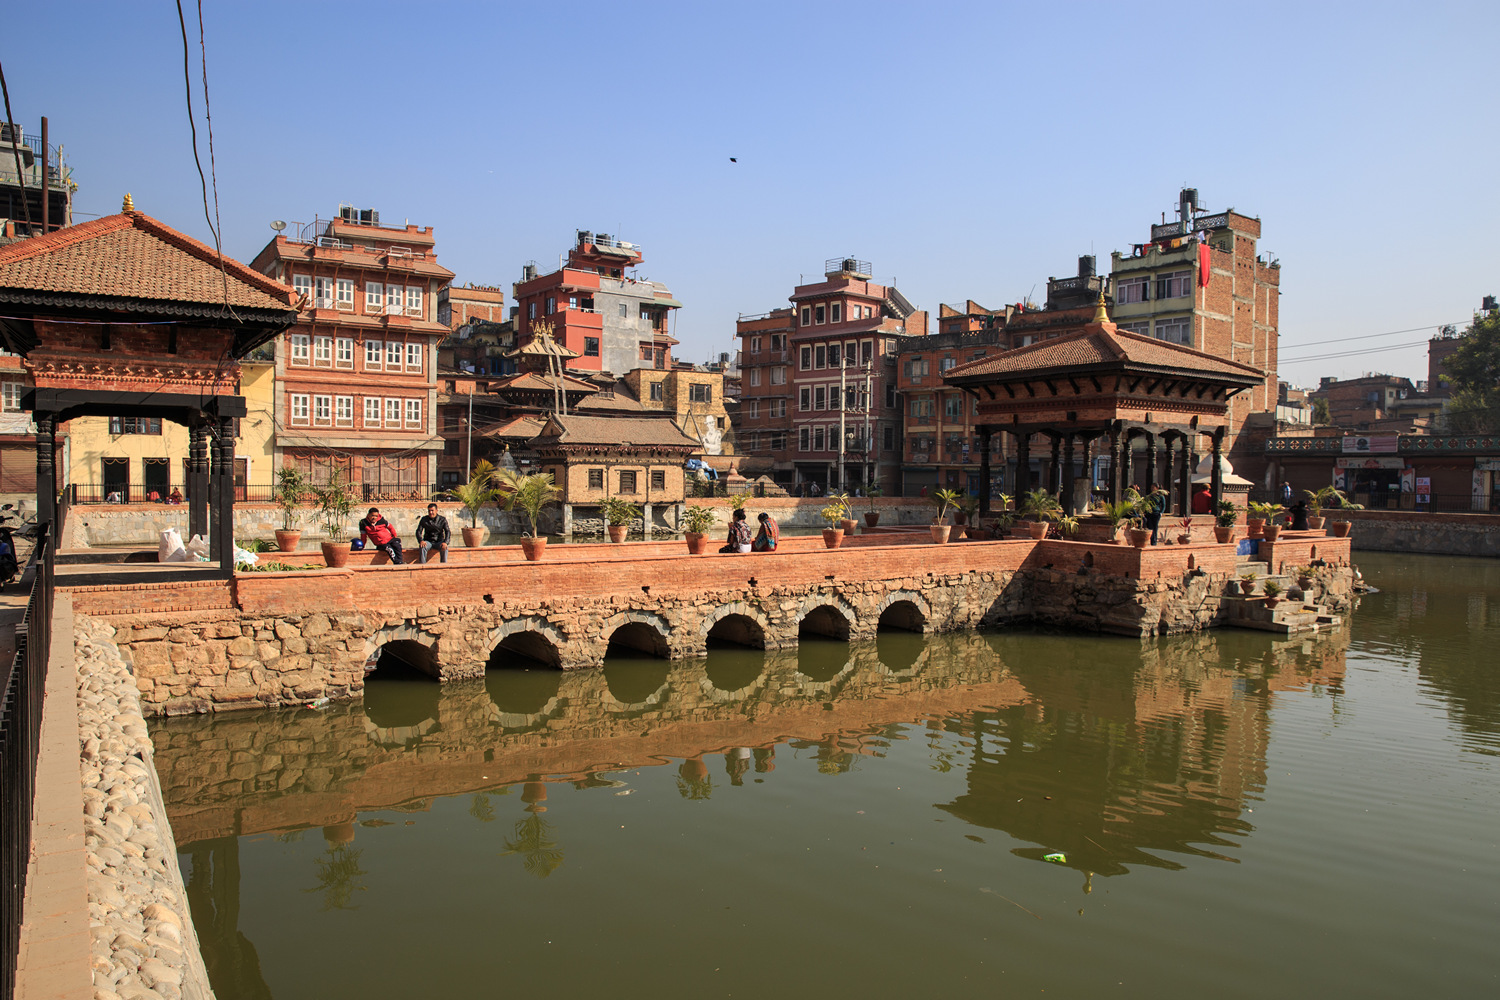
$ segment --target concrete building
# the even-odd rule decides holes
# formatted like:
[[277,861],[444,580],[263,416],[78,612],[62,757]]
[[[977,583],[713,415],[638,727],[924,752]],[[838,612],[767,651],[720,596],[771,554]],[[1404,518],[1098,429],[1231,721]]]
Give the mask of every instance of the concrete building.
[[1417,387],[1410,379],[1386,374],[1371,374],[1354,379],[1322,378],[1318,388],[1308,393],[1310,403],[1320,399],[1327,402],[1331,424],[1349,431],[1399,430],[1393,423],[1388,429],[1385,424],[1391,421],[1402,422],[1395,414],[1397,405],[1417,393]]
[[437,458],[444,445],[437,433],[437,346],[450,332],[437,318],[438,293],[454,275],[436,262],[433,228],[381,226],[378,212],[341,207],[338,217],[295,226],[291,237],[280,232],[253,261],[252,267],[291,287],[303,304],[295,327],[277,340],[275,418],[279,464],[294,464],[316,481],[326,481],[337,470],[363,489],[366,498],[425,495],[436,480]]
[[825,262],[825,280],[794,287],[791,308],[741,320],[736,329],[741,341],[741,403],[747,433],[754,429],[757,456],[771,459],[771,475],[781,485],[811,484],[850,492],[875,486],[890,492],[899,488],[901,418],[897,403],[895,365],[899,341],[928,333],[928,313],[915,308],[895,287],[872,282],[869,262],[836,257]]
[[77,187],[61,154],[61,148],[50,141],[47,118],[42,118],[40,132],[28,135],[22,126],[0,121],[0,244],[72,225],[72,196]]
[[569,366],[584,371],[602,371],[620,375],[639,367],[667,370],[671,365],[671,348],[678,342],[669,335],[670,315],[682,305],[664,284],[635,278],[631,272],[644,260],[641,246],[581,229],[557,270],[540,275],[534,262],[524,266],[522,280],[514,285],[517,344],[524,345],[545,328],[561,344],[578,355]]
[[1234,462],[1263,459],[1261,449],[1239,442],[1251,413],[1273,413],[1277,403],[1275,373],[1277,369],[1280,264],[1257,255],[1256,241],[1261,235],[1261,220],[1229,210],[1211,213],[1202,208],[1195,188],[1180,192],[1177,220],[1151,226],[1149,241],[1113,254],[1110,279],[1113,292],[1112,315],[1120,330],[1178,344],[1261,370],[1270,376],[1263,385],[1234,397],[1230,402],[1228,450]]
[[[695,457],[726,458],[735,454],[735,434],[726,409],[725,376],[723,372],[679,365],[666,372],[645,368],[632,369],[622,380],[643,411],[667,413],[682,432],[699,444]],[[710,464],[728,470],[728,461]]]

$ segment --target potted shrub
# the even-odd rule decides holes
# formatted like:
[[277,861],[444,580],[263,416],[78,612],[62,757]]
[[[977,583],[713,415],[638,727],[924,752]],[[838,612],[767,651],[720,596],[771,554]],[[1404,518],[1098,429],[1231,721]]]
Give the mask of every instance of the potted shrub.
[[1263,584],[1262,591],[1266,598],[1265,602],[1267,609],[1274,609],[1279,602],[1279,598],[1282,591],[1281,585],[1276,580],[1268,580]]
[[350,549],[340,538],[354,507],[354,495],[350,484],[345,481],[341,471],[336,471],[329,482],[312,488],[318,510],[318,518],[328,539],[320,543],[325,563],[328,567],[337,568],[347,565]]
[[1080,526],[1079,518],[1075,515],[1069,515],[1065,514],[1058,517],[1056,522],[1060,533],[1070,538],[1076,534]]
[[1239,581],[1239,587],[1242,595],[1248,596],[1254,591],[1257,574],[1253,572],[1248,572],[1240,576]]
[[852,518],[851,507],[851,499],[848,494],[842,493],[828,495],[829,506],[835,505],[840,506],[844,512],[838,526],[847,534],[853,534],[857,527],[857,521]]
[[1137,505],[1136,501],[1126,499],[1111,503],[1106,501],[1101,501],[1095,505],[1091,513],[1106,520],[1108,524],[1110,536],[1109,544],[1119,544],[1119,531],[1122,524],[1131,520],[1134,516]]
[[533,473],[518,478],[514,489],[506,498],[506,510],[512,510],[518,504],[527,515],[529,531],[523,533],[521,543],[526,561],[538,561],[544,552],[547,539],[539,530],[539,519],[544,508],[557,501],[561,495],[560,489],[554,485],[552,473]]
[[696,505],[686,507],[683,512],[682,524],[685,531],[685,540],[690,554],[701,555],[706,551],[708,541],[706,533],[715,521],[715,511],[711,508]]
[[1151,531],[1145,527],[1138,503],[1129,521],[1128,533],[1130,544],[1138,549],[1142,549],[1150,543]]
[[[1350,502],[1347,497],[1335,487],[1328,486],[1318,492],[1326,495],[1321,501],[1321,505],[1340,510],[1363,510],[1363,505]],[[1328,522],[1328,527],[1334,537],[1347,537],[1352,527],[1352,522],[1345,520],[1334,519]]]
[[1313,586],[1315,579],[1315,569],[1311,566],[1301,566],[1295,570],[1298,586],[1302,591],[1306,592]]
[[845,532],[841,524],[847,513],[846,507],[842,503],[834,502],[826,506],[820,511],[820,515],[827,521],[829,526],[823,529],[823,537],[826,548],[835,549],[841,545]]
[[1275,503],[1251,501],[1248,505],[1247,530],[1247,538],[1256,539],[1265,537],[1264,530],[1268,522],[1272,522],[1276,514],[1286,509],[1281,505]]
[[477,525],[478,514],[483,505],[498,498],[500,492],[493,487],[495,470],[489,461],[481,461],[474,466],[469,481],[447,491],[450,497],[463,505],[471,520],[471,525],[461,529],[465,547],[479,547],[486,531]]
[[275,534],[278,549],[282,552],[292,552],[297,549],[301,536],[301,531],[293,527],[298,509],[302,504],[302,497],[307,489],[307,482],[297,468],[284,465],[277,473],[276,484],[273,490],[273,500],[282,513],[283,528],[276,529]]
[[1323,528],[1325,519],[1322,515],[1323,505],[1332,503],[1332,496],[1338,493],[1337,489],[1331,485],[1315,490],[1304,490],[1309,510],[1307,520],[1309,530],[1318,530]]
[[1183,545],[1190,544],[1192,538],[1193,518],[1190,516],[1184,516],[1179,521],[1179,525],[1182,531],[1177,537],[1178,544]]
[[[1287,510],[1282,504],[1252,502],[1250,506],[1251,510],[1262,517],[1261,534],[1266,540],[1275,541],[1279,534],[1282,526],[1276,523],[1276,519]],[[1251,537],[1256,537],[1253,532]]]
[[947,512],[956,505],[960,497],[957,491],[948,489],[936,489],[930,499],[937,509],[937,513],[930,527],[933,542],[939,544],[946,543],[949,538],[951,527],[946,521]]
[[1030,533],[1032,538],[1037,539],[1045,538],[1049,521],[1055,520],[1063,515],[1060,502],[1046,490],[1039,488],[1030,491],[1021,499],[1018,508],[1020,514],[1031,519]]
[[633,521],[642,515],[642,508],[620,497],[608,497],[603,500],[601,505],[607,525],[608,536],[613,544],[623,542]]
[[[864,512],[864,518],[868,527],[876,527],[881,513],[872,506]],[[877,488],[872,488],[866,496],[870,499],[874,499],[878,498],[882,495],[882,491]]]
[[1215,520],[1214,530],[1216,541],[1220,543],[1227,543],[1233,540],[1234,525],[1238,515],[1239,508],[1229,500],[1221,499],[1217,504],[1214,512]]
[[979,497],[965,494],[960,497],[956,505],[958,509],[954,519],[957,524],[965,526],[965,533],[969,538],[982,539],[985,533],[979,524],[978,514],[980,503]]

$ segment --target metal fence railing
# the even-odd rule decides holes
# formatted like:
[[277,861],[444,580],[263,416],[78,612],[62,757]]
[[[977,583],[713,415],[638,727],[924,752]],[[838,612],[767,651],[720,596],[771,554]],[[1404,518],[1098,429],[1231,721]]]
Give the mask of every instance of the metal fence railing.
[[3,699],[0,703],[0,846],[0,923],[3,927],[3,968],[0,972],[0,996],[13,996],[30,851],[36,769],[52,615],[53,548],[47,523],[38,527],[35,547],[20,584],[31,588],[25,615],[16,629],[16,653],[10,663],[0,665],[3,676]]
[[[190,495],[185,485],[89,484],[74,483],[63,489],[69,504],[149,504],[168,505],[189,503]],[[433,484],[355,484],[356,494],[360,501],[424,501],[444,495],[450,487]],[[268,503],[273,501],[273,485],[236,485],[234,500],[238,503]],[[181,498],[180,502],[172,498],[174,490]]]

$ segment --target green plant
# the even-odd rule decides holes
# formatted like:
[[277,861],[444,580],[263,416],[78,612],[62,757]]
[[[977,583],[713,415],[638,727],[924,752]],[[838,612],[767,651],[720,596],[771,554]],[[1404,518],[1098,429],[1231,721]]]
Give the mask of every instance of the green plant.
[[240,549],[253,553],[259,553],[277,551],[276,545],[268,540],[256,538],[235,542]]
[[683,512],[683,526],[685,531],[689,533],[700,534],[706,533],[715,521],[715,511],[711,508],[696,505],[686,507]]
[[836,509],[841,512],[835,520],[842,520],[850,518],[850,497],[844,493],[828,494],[827,505],[823,511]]
[[312,486],[312,491],[319,510],[318,518],[328,538],[334,539],[341,534],[354,506],[354,494],[350,484],[345,481],[341,471],[336,471],[329,482],[325,484]]
[[1038,521],[1053,521],[1064,515],[1058,499],[1045,489],[1039,488],[1027,492],[1020,500],[1018,507],[1020,513]]
[[937,509],[936,523],[942,523],[950,509],[956,506],[961,497],[958,491],[949,489],[939,489],[934,491],[930,499]]
[[[470,516],[472,528],[477,528],[477,520],[480,509],[487,503],[498,499],[501,491],[495,487],[497,472],[489,462],[482,461],[475,465],[468,482],[452,488],[448,492],[448,497],[461,503]],[[520,481],[510,470],[502,470],[509,477],[506,481],[514,493],[513,483]]]
[[526,537],[534,537],[539,534],[538,524],[542,510],[547,506],[557,501],[561,496],[561,491],[554,483],[552,473],[533,473],[518,478],[516,486],[508,495],[506,501],[506,511],[512,510],[517,504],[527,513],[530,530],[523,533]]
[[866,492],[866,498],[873,499],[879,498],[883,496],[883,491],[878,487],[873,487]]
[[619,497],[607,497],[600,503],[604,516],[608,524],[612,526],[620,526],[629,525],[643,513],[641,507]]
[[1222,498],[1217,504],[1214,513],[1216,524],[1221,527],[1230,527],[1234,525],[1238,516],[1239,508],[1232,502]]
[[1075,535],[1079,527],[1079,518],[1075,515],[1062,515],[1057,518],[1057,523],[1060,531],[1067,536]]
[[266,562],[252,565],[247,563],[239,563],[235,566],[238,572],[279,572],[304,570],[310,568],[305,566],[296,566],[279,562]]
[[1125,499],[1111,503],[1106,501],[1101,501],[1093,508],[1092,513],[1104,517],[1107,521],[1112,533],[1118,530],[1121,524],[1135,519],[1138,503],[1129,499]]
[[1274,580],[1267,580],[1262,587],[1263,594],[1268,598],[1275,599],[1281,594],[1282,590],[1281,584]]
[[964,495],[957,502],[956,506],[968,517],[972,519],[979,509],[980,501],[978,496]]
[[277,473],[275,486],[273,490],[273,502],[282,510],[283,530],[289,531],[293,530],[297,511],[302,505],[302,498],[307,489],[307,480],[295,466],[283,466]]
[[738,493],[730,497],[730,505],[733,510],[740,510],[744,508],[747,502],[748,494],[744,493]]
[[1355,504],[1349,501],[1344,493],[1333,485],[1327,485],[1315,491],[1304,491],[1309,499],[1310,512],[1312,516],[1320,516],[1324,506],[1333,509],[1363,509],[1363,505]]
[[1244,582],[1253,584],[1258,577],[1256,573],[1252,571],[1240,575],[1239,579]]
[[1248,504],[1250,512],[1270,524],[1275,524],[1276,518],[1286,512],[1286,507],[1280,504],[1267,502],[1252,502]]
[[820,515],[824,520],[828,522],[830,528],[837,528],[840,522],[846,518],[847,512],[846,508],[841,504],[835,503],[831,503],[820,510]]

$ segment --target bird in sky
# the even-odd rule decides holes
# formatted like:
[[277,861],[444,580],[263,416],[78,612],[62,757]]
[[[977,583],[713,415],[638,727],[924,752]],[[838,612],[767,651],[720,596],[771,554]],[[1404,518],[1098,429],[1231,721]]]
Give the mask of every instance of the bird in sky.
[[736,157],[730,157],[730,162],[738,163],[736,162],[738,162]]

